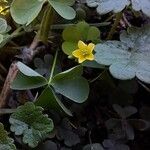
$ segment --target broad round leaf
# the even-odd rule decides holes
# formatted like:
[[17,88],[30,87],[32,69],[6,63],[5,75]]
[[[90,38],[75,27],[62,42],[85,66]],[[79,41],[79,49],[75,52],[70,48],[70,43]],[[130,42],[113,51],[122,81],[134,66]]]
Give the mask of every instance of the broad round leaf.
[[29,25],[38,15],[41,10],[43,5],[45,1],[46,0],[13,0],[12,4],[11,5],[10,10],[12,17],[16,23],[17,22],[19,24],[24,24]]
[[150,17],[150,0],[131,0],[132,2],[132,8],[136,11],[140,11],[141,9],[143,13]]
[[68,2],[70,1],[66,0],[61,1],[59,0],[48,0],[50,4],[60,16],[66,19],[70,20],[75,18],[76,14],[75,10],[71,7],[69,5],[73,2],[69,3]]
[[49,82],[45,79],[47,78],[45,78],[38,73],[33,70],[27,66],[20,62],[19,63],[18,61],[17,66],[19,70],[20,71],[16,77],[16,78],[11,85],[11,88],[17,90],[24,90],[37,88],[43,86],[47,84]]
[[100,14],[104,14],[108,13],[112,11],[116,13],[121,12],[124,8],[130,4],[130,0],[116,0],[118,1],[110,0],[86,0],[88,6],[91,7],[97,7],[97,12]]
[[96,53],[95,55],[95,59],[99,64],[106,65],[110,65],[109,69],[113,77],[117,78],[118,79],[125,80],[134,78],[135,76],[142,81],[148,83],[150,83],[150,33],[150,29],[149,25],[148,25],[141,28],[130,28],[126,31],[128,32],[123,32],[120,36],[120,41],[108,41],[101,44],[97,44],[95,49]]
[[0,33],[2,33],[6,32],[7,28],[7,23],[5,19],[1,18],[0,19]]
[[53,77],[51,84],[54,87],[55,91],[61,94],[75,102],[79,103],[83,103],[88,97],[89,91],[89,86],[87,80],[81,76],[83,70],[82,66],[77,66],[61,73],[60,73]]

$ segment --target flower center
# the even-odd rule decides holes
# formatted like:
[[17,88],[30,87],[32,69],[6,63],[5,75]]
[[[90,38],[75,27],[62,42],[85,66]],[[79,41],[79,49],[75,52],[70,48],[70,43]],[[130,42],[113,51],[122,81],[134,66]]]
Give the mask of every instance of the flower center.
[[82,50],[82,55],[84,56],[88,54],[88,52],[85,48],[85,50]]

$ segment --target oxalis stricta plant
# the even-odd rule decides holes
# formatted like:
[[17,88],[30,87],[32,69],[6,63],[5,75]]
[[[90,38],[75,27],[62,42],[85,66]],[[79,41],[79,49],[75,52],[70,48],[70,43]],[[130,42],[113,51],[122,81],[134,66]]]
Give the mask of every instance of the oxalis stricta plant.
[[[0,0],[0,104],[0,150],[33,149],[72,150],[127,150],[139,148],[143,150],[150,149],[147,142],[149,135],[148,129],[150,128],[149,86],[150,82],[150,27],[149,23],[150,11],[150,0],[46,0]],[[5,109],[2,107],[10,107]]]

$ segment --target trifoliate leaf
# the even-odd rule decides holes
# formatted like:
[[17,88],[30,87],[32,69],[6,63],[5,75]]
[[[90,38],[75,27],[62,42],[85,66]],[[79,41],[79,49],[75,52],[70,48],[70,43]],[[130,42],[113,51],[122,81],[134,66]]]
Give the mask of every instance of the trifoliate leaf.
[[89,91],[89,86],[87,80],[81,76],[83,72],[83,67],[81,66],[77,66],[65,71],[60,73],[54,76],[51,82],[51,85],[54,87],[55,91],[61,94],[75,102],[79,103],[83,103],[88,97]]
[[140,11],[140,10],[145,14],[150,17],[150,0],[131,0],[132,2],[132,8],[136,11]]
[[65,106],[57,96],[52,88],[48,86],[49,87],[45,88],[41,94],[37,99],[35,103],[37,106],[42,106],[44,108],[48,109],[52,109],[60,113],[62,113],[64,111],[67,115],[72,116],[72,114],[70,110],[65,107]]
[[116,0],[118,1],[110,0],[86,0],[88,6],[91,7],[97,7],[97,12],[102,15],[103,14],[104,14],[108,13],[112,11],[116,13],[121,12],[124,8],[130,4],[130,1],[128,0]]
[[53,60],[53,56],[48,54],[44,56],[44,60],[43,60],[40,58],[35,58],[34,61],[34,66],[37,68],[34,70],[43,76],[44,74],[47,78],[50,74],[50,71],[52,66]]
[[75,1],[73,0],[48,0],[50,4],[59,15],[64,18],[69,20],[74,19],[76,14],[75,10],[71,7],[70,6],[74,4]]
[[46,0],[13,0],[12,5],[11,3],[10,11],[11,15],[15,22],[17,22],[19,24],[24,24],[29,25],[38,15],[42,8],[42,7]]
[[37,146],[39,142],[40,142],[46,138],[53,129],[54,127],[53,122],[47,115],[43,115],[42,113],[43,109],[42,107],[36,106],[31,102],[27,102],[25,105],[21,106],[19,106],[15,112],[11,115],[9,121],[11,125],[10,129],[13,132],[17,135],[22,135],[23,137],[23,142],[33,148]]
[[120,41],[108,41],[101,44],[97,44],[95,49],[96,53],[95,55],[95,59],[99,64],[104,65],[110,66],[109,69],[113,77],[117,78],[118,79],[125,80],[134,78],[135,76],[142,81],[148,83],[150,83],[150,32],[150,28],[148,25],[142,28],[129,28],[127,32],[123,32],[120,36]]
[[136,113],[137,111],[136,107],[131,106],[127,106],[123,108],[119,105],[118,104],[114,104],[113,107],[116,112],[120,115],[120,117],[124,118],[124,119]]
[[12,138],[8,137],[8,135],[7,131],[4,130],[4,127],[2,123],[0,123],[0,150],[16,150],[16,148],[14,144],[13,145],[14,140]]
[[[92,41],[94,44],[98,42],[99,41],[100,33],[99,29],[95,27],[91,26],[85,22],[79,22],[78,24],[66,27],[63,32],[62,36],[63,36],[64,41],[62,45],[63,52],[68,55],[72,55],[72,52],[78,48],[78,41],[81,40],[85,42],[88,41]],[[75,34],[69,34],[71,33],[77,33]]]
[[45,78],[41,75],[33,70],[27,66],[20,62],[19,63],[18,61],[17,66],[19,70],[20,71],[16,77],[16,78],[11,85],[11,87],[12,89],[21,90],[31,89],[40,87],[46,85],[48,81],[47,80],[46,78]]

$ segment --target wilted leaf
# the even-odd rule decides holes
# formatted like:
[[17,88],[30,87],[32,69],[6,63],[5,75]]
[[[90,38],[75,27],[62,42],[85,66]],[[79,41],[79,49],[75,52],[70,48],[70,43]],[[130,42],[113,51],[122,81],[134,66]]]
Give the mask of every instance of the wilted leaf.
[[53,129],[54,127],[53,122],[47,115],[43,115],[42,113],[43,109],[42,107],[36,106],[33,103],[29,102],[22,106],[19,106],[15,112],[10,116],[9,122],[11,123],[11,127],[10,128],[13,133],[14,131],[16,135],[22,135],[23,137],[23,142],[31,147],[35,147],[39,144],[38,143],[45,139],[48,135]]

